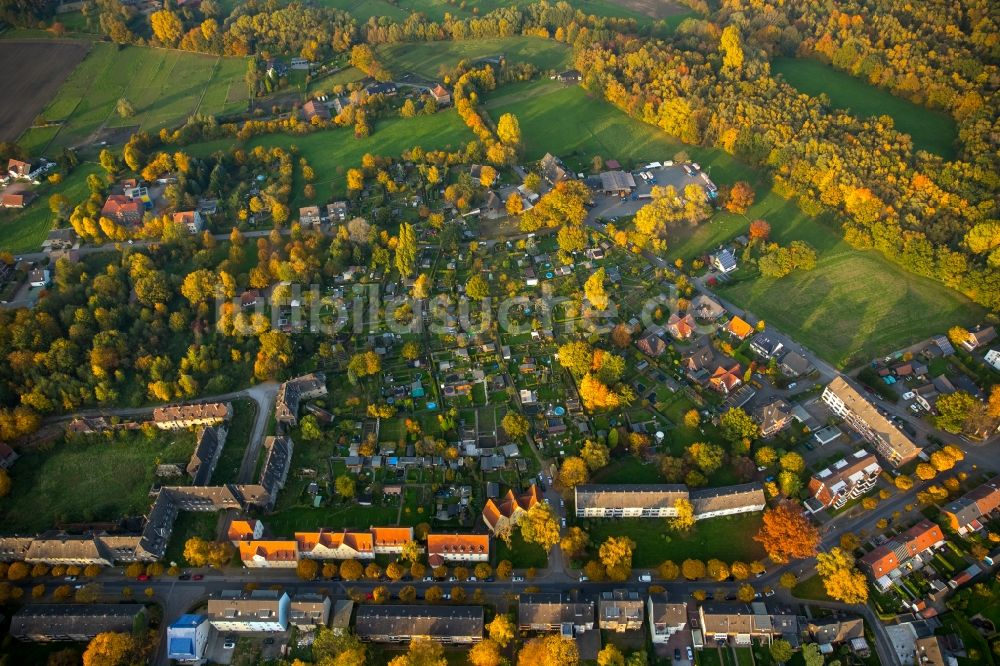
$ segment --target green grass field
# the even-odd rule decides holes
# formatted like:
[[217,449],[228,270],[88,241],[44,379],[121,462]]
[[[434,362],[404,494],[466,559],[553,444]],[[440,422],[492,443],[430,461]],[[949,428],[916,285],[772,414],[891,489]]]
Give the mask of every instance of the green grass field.
[[[421,116],[411,119],[392,118],[378,121],[371,136],[357,140],[350,129],[335,129],[292,138],[282,134],[259,137],[247,142],[244,147],[249,149],[258,145],[290,147],[297,146],[300,155],[306,157],[317,174],[316,184],[318,197],[325,198],[332,193],[336,196],[343,195],[346,187],[345,176],[347,168],[360,166],[361,158],[367,152],[380,155],[398,157],[402,151],[415,146],[420,146],[426,149],[457,149],[474,138],[454,111],[444,111],[431,116]],[[210,154],[218,150],[229,150],[234,144],[231,138],[189,146],[189,153],[198,156]],[[292,202],[293,209],[306,203],[298,200]]]
[[[536,0],[398,0],[391,2],[384,0],[319,0],[320,5],[346,10],[363,23],[372,17],[386,17],[396,21],[403,21],[413,12],[420,12],[433,21],[442,21],[446,14],[458,18],[468,18],[485,15],[499,8],[513,5],[522,6],[533,4]],[[653,23],[653,19],[612,0],[574,0],[571,4],[584,13],[608,17],[634,18],[642,25]],[[694,13],[678,5],[661,14],[671,27]]]
[[[54,136],[51,129],[29,129],[22,138],[22,145],[33,154],[81,143],[100,129],[138,126],[143,130],[156,131],[162,127],[178,124],[194,113],[223,114],[241,110],[246,106],[245,63],[241,58],[222,58],[182,52],[138,47],[118,48],[110,44],[96,43],[88,55],[70,76],[52,101],[40,114],[47,120],[64,122]],[[124,96],[135,108],[135,116],[122,119],[116,112],[117,101]]]
[[97,437],[64,442],[60,439],[50,450],[36,449],[23,452],[11,474],[13,485],[10,495],[0,501],[0,524],[4,533],[36,533],[64,522],[103,521],[116,521],[122,517],[145,514],[151,502],[147,494],[155,480],[154,469],[158,462],[187,464],[194,447],[194,434],[189,432],[157,432],[151,440],[138,431],[121,434],[110,440]]
[[833,106],[844,108],[861,117],[887,115],[892,117],[898,130],[908,134],[913,138],[914,149],[922,149],[949,158],[954,158],[957,128],[953,119],[945,113],[928,109],[912,103],[816,60],[807,58],[778,58],[771,62],[772,72],[783,75],[786,81],[801,92],[815,96],[825,92]]
[[516,569],[524,569],[532,567],[543,568],[547,566],[548,560],[546,552],[538,544],[529,544],[524,541],[519,530],[513,533],[510,549],[502,539],[494,539],[493,544],[496,553],[493,559],[494,564],[504,560],[509,560]]
[[508,38],[482,39],[453,42],[411,43],[384,46],[379,48],[379,54],[385,65],[397,74],[413,72],[429,79],[439,78],[441,71],[452,68],[460,61],[502,55],[510,62],[530,62],[543,71],[568,67],[570,55],[569,47],[559,42],[533,37],[516,36]]
[[15,253],[38,250],[53,226],[53,216],[48,205],[48,199],[54,192],[59,191],[74,205],[88,196],[87,175],[101,171],[98,165],[91,163],[85,163],[80,165],[57,187],[45,183],[35,188],[38,198],[25,209],[0,209],[0,250],[5,250]]
[[840,239],[832,224],[800,214],[794,205],[772,195],[761,204],[768,210],[760,215],[771,222],[773,238],[784,244],[796,239],[804,240],[818,250],[818,265],[813,271],[798,271],[782,279],[752,278],[719,286],[720,294],[791,334],[804,345],[832,363],[844,368],[867,360],[879,354],[902,347],[957,324],[968,326],[980,320],[985,312],[963,296],[935,281],[912,274],[889,262],[875,251],[857,251]]
[[616,159],[626,166],[652,160],[671,159],[679,151],[685,151],[705,168],[712,167],[713,178],[718,182],[755,178],[753,170],[721,151],[687,146],[654,127],[630,118],[602,100],[591,96],[579,86],[569,87],[548,80],[507,86],[487,100],[486,105],[494,119],[507,112],[514,113],[519,119],[527,160],[538,160],[547,152],[560,156],[572,166],[588,165],[593,156],[598,155],[605,159]]
[[681,535],[673,532],[667,528],[665,519],[592,519],[584,522],[583,529],[589,534],[592,543],[599,544],[610,536],[628,536],[637,544],[633,552],[633,567],[656,567],[668,558],[679,564],[686,559],[693,558],[705,561],[714,557],[727,562],[756,560],[765,558],[763,548],[751,538],[758,532],[761,525],[761,513],[751,513],[699,521],[690,533]]

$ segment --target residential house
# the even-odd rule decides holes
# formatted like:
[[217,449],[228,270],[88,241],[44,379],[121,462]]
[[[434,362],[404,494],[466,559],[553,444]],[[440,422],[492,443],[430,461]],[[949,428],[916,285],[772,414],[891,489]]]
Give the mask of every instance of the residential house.
[[277,499],[277,494],[284,486],[292,459],[293,443],[290,437],[283,437],[267,436],[264,441],[265,459],[260,478],[260,484],[268,495],[264,508],[268,511],[272,509]]
[[679,340],[686,340],[690,338],[696,329],[696,323],[691,314],[687,313],[681,316],[673,312],[669,318],[666,325],[666,329],[673,338]]
[[732,249],[728,248],[724,248],[711,255],[710,260],[710,265],[717,270],[725,274],[735,271],[738,268],[736,256]]
[[0,442],[0,469],[10,469],[19,456],[9,445],[3,442]]
[[598,602],[598,611],[599,625],[600,629],[621,633],[628,631],[641,630],[644,619],[644,603],[638,591],[620,589],[602,592]]
[[297,425],[297,420],[300,401],[313,399],[327,395],[326,379],[323,373],[316,372],[285,381],[279,388],[276,399],[275,412],[275,418],[279,423],[293,427]]
[[107,632],[118,632],[131,634],[136,619],[145,613],[145,605],[137,603],[91,604],[38,604],[33,603],[25,606],[12,616],[9,634],[20,641],[45,642],[87,642],[99,634]]
[[556,74],[556,77],[560,82],[568,84],[574,84],[579,83],[582,79],[581,73],[575,69],[570,69]]
[[[712,641],[716,643],[733,641],[737,646],[750,646],[754,638],[769,645],[775,638],[792,638],[797,644],[798,630],[798,623],[795,615],[769,612],[764,604],[756,603],[751,606],[739,604],[703,603],[698,610],[698,620],[701,635],[705,642]],[[696,642],[695,647],[703,647]]]
[[531,484],[527,491],[519,496],[515,496],[513,490],[509,490],[506,496],[500,501],[488,499],[482,512],[482,517],[491,533],[495,536],[502,534],[509,534],[531,507],[540,502],[537,484]]
[[28,273],[28,283],[33,288],[41,288],[48,287],[51,283],[51,272],[46,268],[35,268]]
[[842,459],[813,475],[808,486],[811,497],[804,505],[812,514],[828,508],[840,509],[849,501],[863,496],[874,488],[882,470],[875,455],[862,448],[847,458]]
[[875,446],[877,452],[890,462],[895,468],[905,464],[917,456],[919,449],[908,436],[883,414],[843,377],[838,375],[824,390],[821,398],[835,414],[844,419],[847,424],[864,438]]
[[289,609],[289,622],[299,629],[307,631],[320,627],[326,627],[330,617],[332,603],[329,597],[313,593],[302,593],[295,596],[291,601]]
[[726,311],[719,303],[710,297],[704,294],[697,294],[691,301],[688,311],[697,319],[705,321],[714,321],[721,317]]
[[397,88],[394,82],[387,82],[383,83],[372,83],[365,87],[365,91],[370,95],[378,95],[393,96],[397,94]]
[[706,339],[702,338],[697,342],[693,348],[685,351],[681,358],[680,366],[685,372],[688,378],[694,381],[701,381],[708,375],[708,369],[714,362],[714,352]]
[[781,358],[779,368],[784,375],[792,378],[806,375],[813,371],[813,366],[807,359],[797,352],[790,351]]
[[0,206],[7,208],[24,208],[34,201],[37,197],[34,191],[15,186],[9,186],[0,196]]
[[742,340],[749,336],[754,331],[753,327],[739,316],[733,316],[727,323],[724,330],[731,336],[739,340]]
[[200,211],[196,210],[190,211],[181,211],[173,213],[173,223],[184,226],[190,234],[200,233],[204,228],[204,219]]
[[31,163],[12,158],[8,162],[8,174],[11,179],[29,179],[36,170]]
[[427,541],[428,564],[433,567],[442,565],[447,562],[489,562],[490,535],[464,534],[428,534]]
[[539,165],[542,175],[550,184],[554,185],[563,180],[567,180],[572,178],[572,174],[562,163],[560,159],[547,152],[540,161]]
[[122,225],[136,225],[142,222],[144,207],[141,201],[130,199],[124,195],[113,194],[108,196],[101,210],[101,216],[106,217]]
[[302,108],[304,115],[311,124],[314,120],[318,121],[329,121],[331,117],[328,107],[322,102],[313,99],[306,102]]
[[941,639],[937,636],[929,636],[916,639],[915,644],[915,661],[918,666],[948,666],[955,661],[946,660],[941,644]]
[[782,430],[790,424],[793,417],[791,407],[787,402],[780,398],[776,398],[767,404],[761,405],[754,411],[753,418],[759,424],[762,437],[767,438],[776,434]]
[[401,554],[406,544],[414,540],[412,527],[372,527],[370,530],[373,537],[373,549],[376,554]]
[[222,451],[226,437],[227,432],[224,427],[203,427],[197,432],[195,449],[186,468],[186,472],[191,478],[193,485],[200,486],[208,485]]
[[484,618],[483,606],[443,606],[401,605],[383,606],[365,605],[358,609],[355,624],[355,633],[362,641],[386,643],[408,643],[414,638],[422,638],[445,644],[470,644],[482,641]]
[[346,531],[334,532],[326,530],[321,530],[317,532],[296,532],[294,537],[298,543],[298,550],[303,558],[322,560],[343,560],[347,559],[370,560],[375,558],[374,539],[371,532],[360,532]]
[[994,326],[979,326],[969,331],[968,337],[961,343],[962,347],[971,352],[977,348],[993,341],[997,336]]
[[42,244],[42,250],[47,254],[63,250],[79,249],[79,238],[73,228],[63,228],[61,229],[53,229],[48,232],[46,240]]
[[894,537],[863,556],[859,561],[871,574],[881,589],[887,589],[891,584],[891,580],[902,576],[901,568],[911,560],[919,556],[926,551],[943,543],[945,539],[940,526],[928,520],[924,519],[903,533]]
[[318,228],[321,224],[322,218],[320,208],[316,205],[299,207],[299,216],[300,222],[303,227],[314,227]]
[[667,643],[674,634],[684,629],[687,624],[687,603],[669,602],[666,593],[649,594],[647,601],[647,613],[649,620],[650,636],[654,645]]
[[654,331],[650,330],[635,342],[636,347],[645,354],[655,358],[660,356],[666,352],[667,346],[664,340]]
[[437,84],[432,88],[430,88],[428,92],[438,106],[439,107],[447,105],[451,103],[451,94],[442,84]]
[[298,562],[298,545],[296,540],[245,540],[238,543],[240,557],[246,568],[295,568]]
[[231,419],[232,415],[232,403],[200,403],[187,405],[173,405],[154,408],[153,413],[153,422],[158,428],[166,430],[177,430],[200,426],[215,426]]
[[260,520],[252,519],[242,519],[234,518],[230,523],[227,532],[227,538],[237,547],[241,541],[249,541],[260,540],[263,535],[263,524]]
[[963,496],[947,504],[942,510],[942,514],[952,529],[961,534],[981,527],[984,520],[1000,507],[1000,476],[996,476]]
[[862,657],[870,656],[870,648],[865,638],[863,618],[832,618],[823,620],[815,619],[811,620],[806,627],[806,632],[818,646],[822,655],[833,655],[835,646],[847,644],[852,652]]
[[734,362],[731,366],[727,367],[723,365],[718,366],[709,378],[708,381],[710,387],[720,393],[727,395],[742,384],[741,371],[740,364]]
[[766,360],[777,357],[783,348],[783,343],[774,339],[772,336],[762,332],[754,336],[751,340],[750,345],[750,349],[762,358]]
[[221,633],[282,632],[288,630],[290,599],[287,593],[273,590],[257,590],[247,593],[236,590],[227,590],[214,595],[208,600],[207,613],[212,627]]
[[559,631],[566,636],[573,636],[595,629],[595,605],[593,601],[578,601],[564,600],[562,594],[557,592],[528,594],[523,593],[519,596],[518,613],[518,628],[522,631]]
[[327,205],[327,218],[331,221],[343,222],[347,220],[348,214],[348,203],[345,201],[337,201]]
[[704,488],[691,491],[689,498],[693,507],[695,520],[700,520],[744,513],[762,511],[766,504],[764,492],[760,485],[750,483],[740,485],[711,488]]
[[204,660],[210,631],[210,624],[207,616],[199,614],[184,614],[167,627],[167,659],[181,663],[200,662]]

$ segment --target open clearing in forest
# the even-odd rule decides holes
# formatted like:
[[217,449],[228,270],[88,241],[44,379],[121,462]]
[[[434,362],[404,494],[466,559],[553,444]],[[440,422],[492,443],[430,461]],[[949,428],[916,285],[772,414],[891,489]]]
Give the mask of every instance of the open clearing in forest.
[[525,62],[533,64],[543,71],[567,67],[571,56],[569,47],[559,42],[535,37],[518,36],[507,38],[473,39],[462,41],[394,44],[380,47],[378,51],[381,60],[395,75],[412,72],[429,79],[438,79],[443,71],[453,69],[460,60],[470,60],[503,55],[510,63]]
[[783,76],[787,82],[801,92],[813,96],[825,93],[833,106],[846,109],[860,117],[887,115],[893,118],[896,128],[912,137],[914,148],[928,151],[949,159],[954,157],[957,128],[953,119],[945,113],[925,108],[908,101],[816,60],[808,58],[786,58],[777,58],[771,63],[772,71]]

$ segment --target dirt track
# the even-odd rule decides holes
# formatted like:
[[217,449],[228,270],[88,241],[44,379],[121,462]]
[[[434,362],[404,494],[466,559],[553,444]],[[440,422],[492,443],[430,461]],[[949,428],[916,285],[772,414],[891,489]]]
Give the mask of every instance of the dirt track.
[[89,43],[77,41],[39,39],[35,40],[0,40],[0,90],[2,94],[0,101],[0,140],[13,141],[17,139],[55,95],[65,80],[89,51]]

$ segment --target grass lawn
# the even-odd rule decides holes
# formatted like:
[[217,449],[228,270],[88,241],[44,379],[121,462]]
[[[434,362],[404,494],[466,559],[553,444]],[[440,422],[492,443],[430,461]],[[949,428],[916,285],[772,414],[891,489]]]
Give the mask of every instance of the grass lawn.
[[44,182],[33,189],[39,197],[25,209],[0,209],[0,249],[16,253],[28,251],[38,251],[42,243],[53,226],[53,215],[48,206],[48,198],[57,191],[65,195],[72,205],[79,203],[88,196],[89,192],[86,182],[87,175],[101,171],[98,165],[91,163],[82,163],[74,170],[57,187]]
[[695,652],[695,663],[699,666],[723,666],[724,663],[721,651],[716,645],[709,645],[704,648]]
[[752,513],[699,521],[689,534],[677,534],[667,528],[665,520],[651,519],[594,519],[584,522],[583,529],[589,533],[592,543],[601,544],[608,536],[629,536],[636,544],[633,555],[633,566],[638,567],[655,567],[669,558],[679,564],[684,560],[692,558],[706,561],[714,557],[727,562],[761,560],[765,554],[761,546],[751,538],[760,530],[761,514]]
[[337,529],[353,528],[366,529],[372,526],[391,526],[397,524],[398,506],[378,506],[364,507],[354,504],[345,504],[315,508],[308,506],[295,506],[274,513],[267,517],[267,524],[272,533],[280,535],[290,535],[297,531],[314,531],[320,528]]
[[220,514],[213,512],[189,512],[183,511],[178,513],[164,558],[167,563],[175,562],[179,566],[185,566],[186,562],[183,556],[184,547],[187,540],[193,537],[200,537],[207,540],[214,541],[217,535],[216,530]]
[[712,178],[721,184],[741,179],[754,180],[755,174],[753,170],[722,151],[685,145],[653,126],[634,120],[602,100],[592,96],[578,86],[568,87],[548,81],[508,85],[495,94],[496,101],[487,101],[486,105],[494,119],[506,112],[514,113],[519,119],[527,160],[538,160],[548,152],[560,156],[570,164],[581,167],[598,154],[605,159],[616,159],[626,166],[652,160],[672,159],[678,151],[685,151],[705,168],[712,167]]
[[[99,129],[136,126],[151,133],[162,127],[180,123],[193,113],[224,114],[244,109],[246,104],[245,63],[242,58],[225,58],[168,50],[128,46],[120,49],[111,44],[95,43],[89,54],[70,76],[41,115],[49,121],[60,121],[64,124],[54,136],[44,136],[45,144],[33,135],[40,130],[29,130],[23,138],[28,148],[37,151],[78,145]],[[135,116],[122,119],[116,112],[117,101],[124,95],[135,108]]]
[[[961,295],[935,281],[912,274],[889,262],[875,251],[859,251],[850,247],[828,223],[793,212],[794,204],[771,195],[763,202],[769,210],[761,216],[772,223],[772,237],[784,244],[796,239],[805,240],[818,251],[817,267],[811,271],[799,271],[781,279],[753,278],[741,281],[737,273],[732,282],[720,286],[719,294],[784,330],[825,359],[841,367],[863,362],[886,351],[897,349],[954,325],[970,326],[982,318],[983,310]],[[925,316],[929,312],[935,313],[933,318]]]
[[212,484],[236,483],[249,440],[256,414],[256,403],[246,399],[232,401],[234,411],[224,446],[212,477]]
[[495,556],[494,563],[509,559],[516,569],[524,569],[532,567],[539,568],[545,568],[548,562],[547,555],[538,544],[527,544],[523,539],[519,531],[515,531],[511,540],[512,544],[509,548],[502,539],[494,539]]
[[[431,116],[421,116],[411,119],[393,118],[377,121],[372,135],[364,139],[355,139],[352,130],[344,128],[322,131],[294,138],[281,134],[258,137],[246,142],[243,147],[250,150],[260,144],[268,148],[279,146],[286,148],[296,146],[300,156],[305,157],[321,180],[316,181],[317,197],[322,200],[332,194],[342,196],[346,191],[345,175],[348,168],[360,165],[362,156],[368,152],[379,155],[398,157],[404,150],[417,146],[427,149],[456,149],[463,146],[474,137],[454,111],[446,110]],[[194,156],[204,156],[219,150],[228,151],[235,145],[231,138],[191,145],[188,151]],[[295,200],[291,204],[293,210],[307,202],[299,200],[301,192],[297,191]]]
[[738,663],[739,666],[754,666],[753,652],[751,648],[736,648],[735,651]]
[[[468,18],[485,15],[499,8],[509,6],[525,6],[533,4],[536,0],[464,0],[460,2],[455,0],[398,0],[392,3],[385,0],[319,0],[319,4],[348,11],[363,24],[371,17],[386,17],[400,22],[406,19],[411,12],[421,12],[431,20],[441,22],[447,13],[456,18]],[[573,7],[587,14],[610,17],[634,18],[641,24],[650,24],[654,20],[628,7],[629,2],[617,2],[613,0],[574,0]],[[663,18],[669,27],[675,27],[679,22],[694,13],[681,6],[663,2],[657,16]]]
[[116,521],[124,516],[144,515],[151,502],[147,493],[155,481],[154,472],[157,462],[187,463],[194,448],[194,434],[189,432],[155,432],[153,438],[147,438],[141,431],[120,432],[113,440],[97,437],[67,441],[60,440],[46,451],[40,448],[24,451],[11,474],[13,485],[10,495],[0,501],[0,524],[4,533],[36,533],[63,523],[93,521]]
[[945,113],[924,108],[814,59],[782,57],[772,61],[771,65],[773,73],[783,75],[786,81],[802,93],[815,96],[825,93],[833,106],[844,108],[861,117],[869,117],[887,115],[892,117],[898,130],[912,136],[914,148],[938,154],[947,159],[954,158],[957,128],[953,119]]
[[822,580],[819,575],[814,575],[799,582],[792,590],[792,595],[798,598],[821,601],[831,601],[830,597],[826,593]]
[[485,57],[504,55],[509,62],[529,62],[544,71],[568,66],[570,55],[570,48],[563,43],[536,37],[516,36],[508,38],[496,38],[459,41],[395,44],[379,48],[379,54],[383,62],[395,73],[413,72],[430,79],[438,78],[441,72],[452,68],[461,60],[472,60]]
[[645,463],[633,456],[626,456],[621,458],[611,460],[609,465],[599,470],[594,476],[592,483],[664,483],[663,477],[656,463]]

